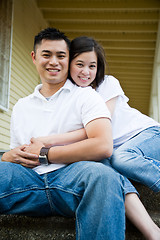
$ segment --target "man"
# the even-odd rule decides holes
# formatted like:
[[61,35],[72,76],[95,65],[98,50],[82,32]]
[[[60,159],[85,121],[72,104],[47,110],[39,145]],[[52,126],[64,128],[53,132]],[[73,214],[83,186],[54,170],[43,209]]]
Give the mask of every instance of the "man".
[[[103,101],[95,91],[90,88],[79,88],[67,79],[69,58],[69,47],[70,43],[68,39],[64,34],[53,28],[49,28],[42,31],[35,37],[34,50],[31,55],[42,83],[36,87],[34,93],[18,101],[13,110],[11,124],[11,150],[3,155],[0,170],[1,183],[0,194],[0,210],[1,214],[22,214],[34,216],[46,216],[51,215],[76,216],[76,238],[82,240],[101,240],[105,239],[110,240],[124,240],[125,218],[123,188],[123,178],[111,168],[102,164],[99,160],[111,156],[112,152],[112,138],[110,120],[110,115]],[[86,140],[64,146],[57,146],[46,149],[41,142],[36,143],[37,148],[33,153],[31,148],[30,153],[25,152],[26,144],[29,144],[32,137],[44,136],[52,134],[68,132],[82,128],[84,126],[88,137]]]

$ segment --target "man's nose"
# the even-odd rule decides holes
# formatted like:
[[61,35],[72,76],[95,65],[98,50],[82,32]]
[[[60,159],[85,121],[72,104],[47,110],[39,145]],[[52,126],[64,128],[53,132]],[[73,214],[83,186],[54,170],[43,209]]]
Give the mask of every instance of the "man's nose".
[[58,60],[56,56],[52,56],[50,59],[49,63],[53,65],[57,65],[58,64]]

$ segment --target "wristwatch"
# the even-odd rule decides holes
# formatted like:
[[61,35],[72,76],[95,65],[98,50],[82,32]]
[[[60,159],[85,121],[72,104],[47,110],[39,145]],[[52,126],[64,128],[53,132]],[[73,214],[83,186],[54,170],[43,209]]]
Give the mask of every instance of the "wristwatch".
[[48,152],[50,148],[42,147],[40,151],[39,157],[39,161],[41,165],[48,165],[49,164],[48,159]]

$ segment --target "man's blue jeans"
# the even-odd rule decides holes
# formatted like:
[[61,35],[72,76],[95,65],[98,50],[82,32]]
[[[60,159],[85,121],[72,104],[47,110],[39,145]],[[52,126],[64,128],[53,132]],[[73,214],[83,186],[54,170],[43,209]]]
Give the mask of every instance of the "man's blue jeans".
[[124,197],[124,191],[123,187],[124,183],[124,178],[112,168],[99,162],[82,162],[74,163],[50,173],[41,175],[39,175],[31,169],[29,169],[17,164],[5,162],[0,162],[0,177],[1,181],[0,188],[0,214],[17,214],[35,216],[43,216],[60,215],[69,217],[76,216],[76,239],[81,240],[125,240],[125,220]]
[[154,191],[159,193],[160,189],[160,127],[152,127],[143,131],[135,136],[115,150],[111,158],[111,163],[114,168],[122,174],[128,178],[146,185]]

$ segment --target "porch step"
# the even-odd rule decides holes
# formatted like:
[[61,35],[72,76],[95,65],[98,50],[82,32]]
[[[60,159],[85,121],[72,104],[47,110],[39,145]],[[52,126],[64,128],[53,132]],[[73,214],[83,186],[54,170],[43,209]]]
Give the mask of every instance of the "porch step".
[[[0,239],[3,240],[49,240],[75,240],[75,219],[71,218],[66,218],[57,216],[41,218],[29,217],[25,216],[7,215],[0,215]],[[160,226],[160,193],[156,194],[154,193],[146,187],[136,183],[136,187],[140,194],[141,198],[149,213],[153,220]],[[126,240],[142,240],[144,239],[141,233],[127,220],[126,229]]]
[[158,212],[159,214],[159,218],[160,216],[160,191],[159,193],[155,193],[152,191],[147,187],[138,183],[132,182],[133,184],[136,188],[140,195],[140,198],[147,210],[153,212]]
[[39,218],[23,216],[9,215],[1,215],[0,218],[0,239],[3,240],[74,240],[75,238],[75,220],[71,218],[67,218],[59,217],[56,216],[52,217]]
[[[75,240],[75,219],[74,219],[59,217],[54,216],[54,217],[41,218],[37,218],[22,216],[10,215],[6,216],[2,215],[1,217],[0,215],[0,239],[3,240],[49,240]],[[141,233],[128,221],[127,220],[126,240],[142,240],[144,239]],[[155,222],[160,226],[160,218],[158,213],[150,213],[150,214]]]

